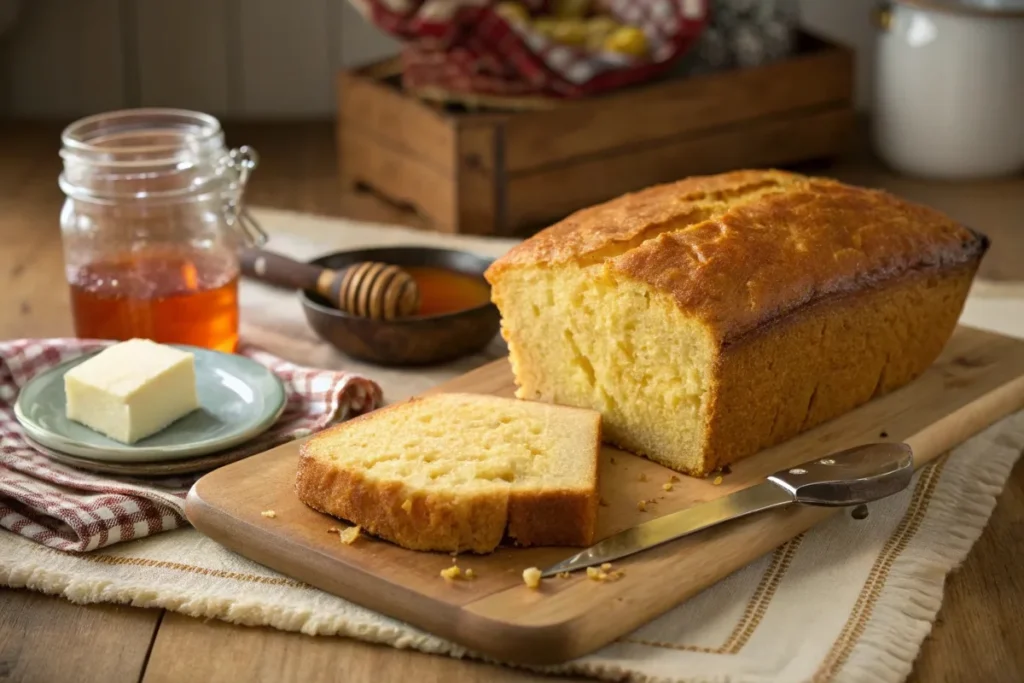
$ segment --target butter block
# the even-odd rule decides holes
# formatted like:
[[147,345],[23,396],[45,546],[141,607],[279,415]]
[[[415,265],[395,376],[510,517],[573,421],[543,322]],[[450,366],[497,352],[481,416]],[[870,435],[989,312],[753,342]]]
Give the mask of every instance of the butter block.
[[65,374],[66,414],[68,418],[108,437],[126,444],[132,444],[158,432],[199,407],[193,354],[144,339],[132,339],[112,346],[73,368]]

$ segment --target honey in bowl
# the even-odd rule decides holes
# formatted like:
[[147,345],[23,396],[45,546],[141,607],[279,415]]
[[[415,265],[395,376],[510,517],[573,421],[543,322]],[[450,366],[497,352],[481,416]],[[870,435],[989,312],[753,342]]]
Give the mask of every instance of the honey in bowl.
[[478,307],[490,302],[490,289],[487,283],[479,277],[448,269],[430,266],[406,266],[402,268],[411,276],[418,286],[420,294],[420,305],[417,316],[436,316]]
[[179,247],[153,247],[105,258],[80,267],[69,274],[72,312],[76,336],[83,338],[124,340],[136,337],[147,338],[159,343],[187,344],[225,352],[235,352],[238,340],[238,268],[227,256]]

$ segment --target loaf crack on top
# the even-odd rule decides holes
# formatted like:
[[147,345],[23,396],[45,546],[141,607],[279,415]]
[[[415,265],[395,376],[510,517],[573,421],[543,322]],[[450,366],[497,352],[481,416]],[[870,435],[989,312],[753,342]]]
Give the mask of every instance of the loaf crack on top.
[[938,212],[879,191],[782,171],[746,170],[655,186],[579,211],[513,248],[486,271],[508,346],[519,397],[599,410],[607,440],[687,474],[701,475],[795,435],[913,379],[932,363],[952,332],[988,240]]

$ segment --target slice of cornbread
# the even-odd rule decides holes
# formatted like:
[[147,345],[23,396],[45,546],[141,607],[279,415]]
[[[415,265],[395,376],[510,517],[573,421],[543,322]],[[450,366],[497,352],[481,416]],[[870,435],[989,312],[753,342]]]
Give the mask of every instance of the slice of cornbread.
[[874,190],[779,171],[741,171],[656,186],[578,212],[515,247],[487,271],[521,398],[595,409],[603,414],[603,432],[611,442],[682,472],[699,476],[787,439],[914,379],[934,361],[953,330],[989,240],[935,211]]
[[297,497],[310,507],[362,526],[368,532],[413,550],[468,551],[491,552],[506,534],[519,545],[590,545],[593,540],[598,504],[597,476],[600,441],[600,414],[594,411],[483,395],[437,394],[396,404],[325,430],[301,445],[296,484]]

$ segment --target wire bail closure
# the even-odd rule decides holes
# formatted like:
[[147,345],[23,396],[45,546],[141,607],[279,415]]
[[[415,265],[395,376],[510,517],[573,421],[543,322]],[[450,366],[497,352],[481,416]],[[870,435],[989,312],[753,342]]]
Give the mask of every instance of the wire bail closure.
[[236,186],[227,207],[226,216],[229,226],[238,228],[247,246],[261,247],[267,242],[268,236],[257,221],[243,205],[242,197],[247,183],[252,172],[258,164],[258,155],[254,149],[248,146],[230,149],[222,164],[236,174]]

